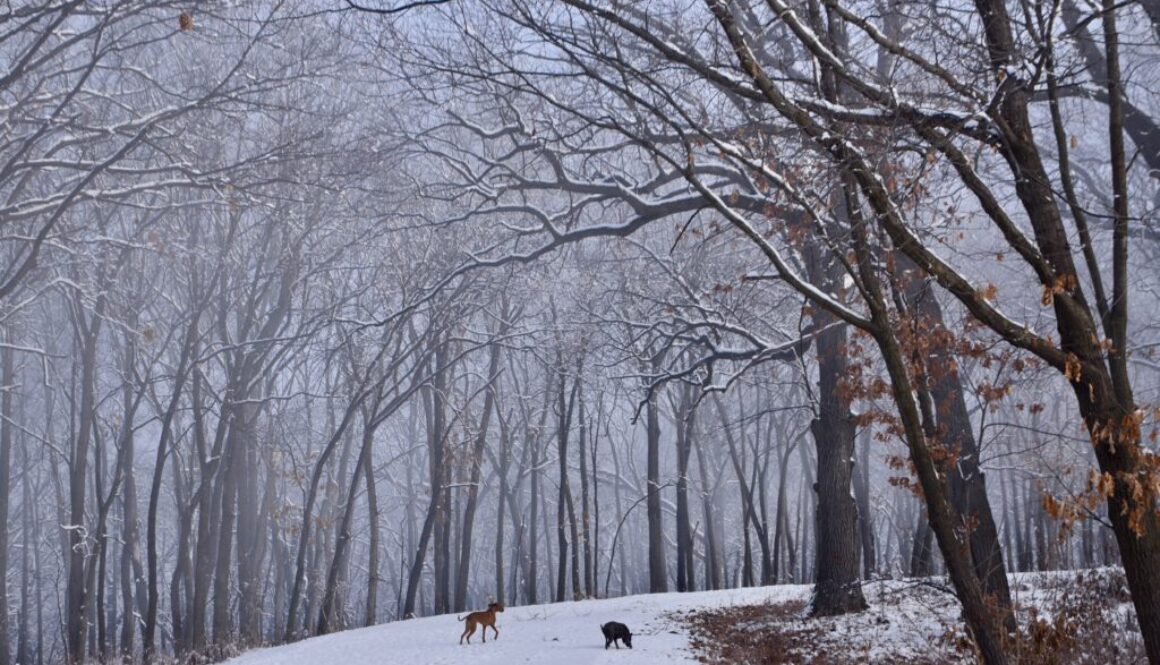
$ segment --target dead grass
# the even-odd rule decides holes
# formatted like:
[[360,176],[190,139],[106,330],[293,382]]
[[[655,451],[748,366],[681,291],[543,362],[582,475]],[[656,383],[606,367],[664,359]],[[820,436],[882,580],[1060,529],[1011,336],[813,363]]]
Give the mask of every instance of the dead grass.
[[[691,643],[699,661],[708,665],[846,665],[869,662],[867,653],[845,649],[827,639],[823,624],[805,618],[806,604],[800,600],[778,604],[738,606],[713,610],[693,611],[683,617],[690,627]],[[938,658],[916,659],[912,656],[894,658],[887,655],[886,659],[875,658],[873,662],[886,664],[935,665],[944,661]]]
[[[801,601],[691,611],[673,617],[689,626],[690,642],[699,661],[707,665],[843,665],[872,662],[887,665],[935,665],[978,662],[975,647],[960,619],[953,596],[923,585],[909,585],[902,588],[867,588],[872,608],[856,616],[820,619],[807,619],[805,603]],[[1007,645],[1013,661],[1025,665],[1093,665],[1147,663],[1121,571],[1103,569],[1049,577],[1015,587],[1019,621],[1023,629],[1019,640]],[[889,611],[892,606],[904,602],[929,607],[928,622],[922,629],[914,627],[907,645],[895,634],[895,644],[883,638],[870,647],[871,640],[861,638],[877,632],[889,633],[890,616],[897,622],[904,613]],[[914,650],[915,639],[927,647]],[[906,633],[911,627],[905,624],[896,628]]]
[[1037,584],[1040,597],[1035,604],[1025,603],[1026,609],[1020,612],[1020,622],[1024,629],[1022,638],[1012,649],[1018,663],[1029,665],[1102,665],[1107,663],[1130,664],[1147,662],[1123,572],[1114,568],[1076,572],[1075,577],[1059,576]]

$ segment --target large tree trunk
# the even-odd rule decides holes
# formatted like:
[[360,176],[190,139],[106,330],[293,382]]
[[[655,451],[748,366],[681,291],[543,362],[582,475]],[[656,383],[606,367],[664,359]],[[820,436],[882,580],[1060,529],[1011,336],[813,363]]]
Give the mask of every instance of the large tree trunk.
[[[816,308],[812,316],[818,364],[817,412],[810,426],[817,454],[817,479],[814,488],[816,503],[815,583],[811,611],[814,616],[830,616],[865,610],[867,606],[859,581],[858,508],[851,491],[854,467],[856,429],[852,417],[847,389],[842,386],[848,371],[846,348],[848,330],[828,309]],[[806,247],[806,268],[809,281],[825,292],[838,292],[845,274],[837,258],[829,255],[815,240]],[[839,193],[836,197],[836,215],[846,223],[852,217]],[[836,100],[839,96],[832,79],[828,77],[824,84],[828,99]]]
[[[1010,632],[1016,630],[1005,566],[997,529],[986,490],[985,477],[980,466],[979,453],[952,349],[932,343],[927,365],[928,387],[936,418],[938,439],[947,450],[953,464],[944,471],[949,479],[950,498],[963,524],[962,529],[967,534],[974,567],[986,593],[992,595],[1004,614],[1006,627]],[[914,263],[904,256],[898,260],[903,273],[909,275],[901,289],[914,321],[915,333],[935,340],[948,338],[941,308],[928,280],[919,278]]]
[[884,327],[877,335],[887,364],[895,399],[906,431],[906,438],[927,506],[930,526],[936,537],[950,576],[963,606],[965,618],[987,665],[1002,665],[1008,662],[999,627],[985,599],[981,584],[976,576],[968,553],[956,530],[957,517],[949,501],[926,443],[918,410],[914,404],[910,381],[901,352],[891,332],[884,328],[890,324],[881,309],[877,324]]
[[846,375],[845,347],[847,334],[845,326],[831,326],[833,318],[820,310],[814,317],[814,327],[824,330],[818,334],[816,341],[819,364],[818,414],[810,425],[817,449],[817,481],[814,487],[817,501],[816,578],[812,609],[814,616],[827,616],[860,611],[867,607],[860,585],[857,506],[851,490],[855,450],[855,430],[847,401],[841,398],[839,383]]

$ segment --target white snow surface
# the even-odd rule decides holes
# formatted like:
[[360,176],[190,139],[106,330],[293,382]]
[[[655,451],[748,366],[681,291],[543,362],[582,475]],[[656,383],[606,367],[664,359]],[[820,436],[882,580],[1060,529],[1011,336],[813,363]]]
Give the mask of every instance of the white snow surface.
[[[797,602],[787,610],[742,620],[742,629],[764,630],[772,625],[777,632],[802,634],[787,653],[803,663],[834,653],[869,663],[975,663],[972,654],[957,647],[964,632],[960,607],[943,578],[879,580],[862,585],[869,608],[865,611],[836,617],[806,618],[804,609],[812,591],[812,585],[784,585],[705,592],[654,594],[508,608],[496,618],[500,638],[482,643],[478,629],[469,644],[458,644],[464,625],[454,614],[426,617],[341,632],[286,645],[252,651],[228,661],[226,665],[495,665],[526,663],[549,665],[628,664],[633,665],[671,665],[696,662],[684,616],[694,611],[746,605],[774,605]],[[1048,619],[1075,585],[1078,576],[1105,580],[1102,592],[1126,598],[1126,589],[1117,590],[1111,568],[1085,572],[1025,573],[1010,576],[1013,598],[1022,609],[1032,607]],[[633,633],[634,649],[605,649],[600,625],[610,620],[625,623]],[[1138,653],[1143,653],[1128,602],[1120,599],[1113,641],[1136,644]]]
[[[406,620],[341,632],[276,647],[252,651],[227,661],[225,665],[424,665],[536,663],[546,665],[630,664],[653,665],[696,662],[689,648],[687,629],[667,614],[703,608],[785,601],[808,598],[810,585],[783,585],[709,592],[655,594],[508,608],[497,616],[499,639],[481,643],[478,629],[470,645],[457,643],[465,625],[452,614]],[[600,626],[610,620],[626,624],[633,634],[633,649],[610,647],[606,652]]]

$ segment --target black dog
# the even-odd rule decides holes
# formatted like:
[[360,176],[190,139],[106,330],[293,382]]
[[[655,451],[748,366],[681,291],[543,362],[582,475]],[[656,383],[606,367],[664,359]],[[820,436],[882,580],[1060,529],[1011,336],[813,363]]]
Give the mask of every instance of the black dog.
[[628,648],[632,649],[632,634],[626,625],[618,622],[609,622],[601,626],[601,629],[606,641],[605,649],[611,644],[616,644],[616,648],[619,649],[619,645],[618,640],[623,642]]

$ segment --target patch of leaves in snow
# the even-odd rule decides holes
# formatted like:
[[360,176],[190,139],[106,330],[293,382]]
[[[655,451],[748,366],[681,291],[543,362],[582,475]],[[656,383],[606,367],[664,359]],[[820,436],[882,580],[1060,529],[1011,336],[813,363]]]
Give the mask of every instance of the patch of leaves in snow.
[[698,613],[690,618],[693,645],[701,661],[710,665],[737,663],[838,665],[848,663],[903,663],[919,665],[972,662],[956,629],[957,604],[954,596],[918,581],[884,581],[866,585],[863,591],[871,608],[863,612],[840,616],[808,618],[806,604],[800,601],[773,605],[752,605]]
[[[798,664],[833,665],[868,663],[928,665],[979,662],[973,642],[961,620],[961,609],[949,586],[937,579],[871,582],[862,588],[870,609],[859,613],[832,617],[808,618],[807,604],[802,600],[698,610],[679,617],[690,627],[691,645],[699,661],[708,665],[747,663],[766,665]],[[1013,575],[1012,589],[1022,633],[1020,640],[1007,646],[1014,661],[1026,665],[1086,665],[1146,662],[1121,571],[1104,569],[1040,575]]]

